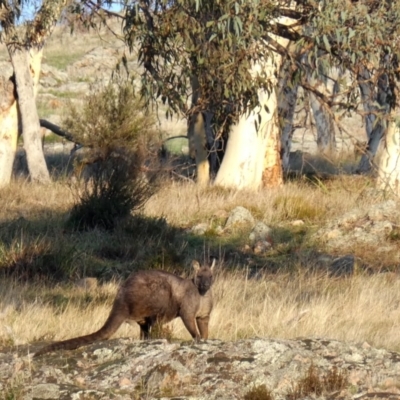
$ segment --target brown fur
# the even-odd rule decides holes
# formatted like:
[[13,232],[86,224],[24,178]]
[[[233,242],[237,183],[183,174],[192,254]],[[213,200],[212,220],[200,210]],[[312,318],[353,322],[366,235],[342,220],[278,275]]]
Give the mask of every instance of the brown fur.
[[180,316],[188,331],[195,340],[208,338],[208,323],[213,304],[211,287],[213,279],[213,271],[215,259],[211,267],[207,265],[201,266],[195,259],[192,263],[196,275],[191,279],[184,279],[168,272],[153,270],[133,272],[119,289],[108,318],[103,326],[97,331],[91,334],[54,343],[44,347],[35,353],[35,357],[50,352],[63,349],[70,350],[101,340],[107,339],[116,332],[124,321],[136,321],[140,327],[140,339],[148,339],[151,328],[155,323],[166,323]]

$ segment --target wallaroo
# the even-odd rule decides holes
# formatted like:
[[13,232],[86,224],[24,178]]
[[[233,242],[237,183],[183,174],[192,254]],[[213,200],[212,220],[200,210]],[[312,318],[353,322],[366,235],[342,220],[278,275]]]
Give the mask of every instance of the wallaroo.
[[215,262],[215,257],[211,265],[206,264],[202,265],[196,260],[191,261],[194,272],[194,277],[185,279],[167,272],[156,270],[140,271],[132,273],[119,289],[108,318],[103,326],[97,331],[91,334],[54,343],[44,347],[35,353],[35,357],[50,352],[63,349],[70,350],[98,341],[110,338],[125,321],[136,321],[140,327],[140,339],[148,339],[153,325],[157,323],[165,323],[180,317],[194,340],[208,339],[208,324],[213,305],[212,291],[213,273]]

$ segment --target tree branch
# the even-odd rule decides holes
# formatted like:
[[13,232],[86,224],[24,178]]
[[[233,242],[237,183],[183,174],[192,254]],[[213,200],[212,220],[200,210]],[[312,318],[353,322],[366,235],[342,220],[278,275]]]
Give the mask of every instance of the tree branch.
[[81,143],[76,142],[73,135],[70,133],[62,129],[58,126],[44,119],[40,119],[39,122],[40,122],[40,126],[49,130],[55,134],[64,138],[70,141],[79,145]]

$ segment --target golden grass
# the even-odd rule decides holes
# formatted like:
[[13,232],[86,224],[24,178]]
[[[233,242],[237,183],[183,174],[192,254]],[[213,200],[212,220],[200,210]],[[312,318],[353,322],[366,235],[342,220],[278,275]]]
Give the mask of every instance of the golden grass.
[[[349,278],[334,279],[325,275],[289,274],[263,275],[256,279],[247,279],[243,272],[221,272],[214,286],[215,303],[210,326],[211,338],[226,340],[259,337],[279,338],[318,337],[368,343],[373,346],[400,351],[398,333],[400,326],[400,279],[393,274],[360,275]],[[0,285],[0,344],[5,345],[15,345],[42,340],[60,340],[92,332],[103,324],[108,315],[117,287],[116,283],[108,283],[91,292],[86,292],[82,289],[57,287],[52,289],[17,285]],[[173,337],[186,340],[191,338],[179,319],[169,324]],[[140,327],[124,324],[114,337],[132,337],[138,339]]]
[[[210,327],[211,337],[227,340],[255,337],[294,338],[301,336],[331,338],[353,341],[367,341],[370,345],[400,351],[398,334],[400,322],[400,278],[394,273],[357,274],[346,278],[335,278],[311,272],[313,266],[312,251],[322,250],[317,243],[308,241],[279,255],[282,265],[288,264],[288,268],[275,274],[267,273],[272,254],[256,260],[257,266],[265,266],[265,274],[248,278],[245,271],[254,263],[250,255],[239,259],[233,253],[247,240],[243,234],[236,243],[232,238],[235,232],[215,237],[198,237],[194,243],[185,233],[170,237],[168,232],[160,233],[157,223],[146,230],[147,239],[139,232],[118,230],[113,233],[91,232],[78,235],[62,231],[62,217],[70,208],[73,200],[66,179],[47,186],[36,185],[20,180],[0,191],[0,199],[3,205],[0,214],[2,240],[12,242],[13,246],[5,247],[5,251],[14,252],[19,237],[34,244],[36,238],[53,244],[56,252],[61,242],[67,247],[66,256],[86,269],[93,258],[102,266],[134,264],[136,269],[144,265],[141,251],[151,245],[150,252],[155,266],[160,267],[159,260],[162,255],[162,268],[170,268],[167,243],[174,249],[182,262],[218,249],[225,260],[220,259],[220,268],[215,287],[215,304]],[[371,183],[368,178],[344,176],[333,181],[314,183],[307,181],[289,182],[283,188],[256,192],[236,192],[213,187],[201,190],[191,183],[165,183],[145,206],[144,215],[148,217],[165,217],[169,226],[177,229],[190,227],[199,222],[222,225],[229,211],[240,205],[249,209],[257,219],[262,220],[276,230],[285,228],[290,232],[292,219],[303,219],[305,235],[355,207],[368,208],[376,200],[359,196]],[[0,345],[16,345],[43,340],[60,340],[91,332],[104,324],[117,289],[117,283],[107,283],[90,293],[65,282],[51,288],[39,283],[10,283],[10,279],[0,279]],[[170,324],[174,338],[189,339],[189,335],[179,319]],[[126,325],[119,330],[116,336],[138,338],[139,328]],[[374,252],[381,244],[377,243],[368,249],[370,260],[381,266],[381,257]],[[40,221],[40,225],[16,224],[22,218],[28,221]],[[302,259],[296,258],[297,251],[307,254]],[[287,238],[283,233],[279,245],[284,245]],[[113,246],[120,247],[114,253],[110,255]],[[56,253],[51,260],[58,260]],[[226,244],[233,255],[228,254]]]
[[[244,206],[253,212],[254,217],[262,220],[266,223],[276,224],[289,222],[296,219],[303,219],[320,223],[341,215],[345,212],[354,208],[368,205],[367,200],[360,201],[359,196],[361,191],[371,183],[364,177],[349,176],[337,178],[337,180],[318,185],[307,180],[286,183],[282,188],[260,190],[259,192],[245,191],[236,191],[213,187],[203,189],[199,188],[193,183],[187,183],[173,182],[163,186],[159,192],[149,200],[146,206],[146,214],[153,216],[164,215],[171,224],[182,225],[202,221],[206,218],[210,219],[220,214],[221,210],[229,212],[237,206]],[[344,195],[347,201],[342,201]]]

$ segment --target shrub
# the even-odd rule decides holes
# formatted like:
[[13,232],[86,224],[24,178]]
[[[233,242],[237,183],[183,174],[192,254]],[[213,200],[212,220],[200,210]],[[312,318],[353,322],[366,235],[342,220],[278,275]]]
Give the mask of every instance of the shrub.
[[98,227],[108,230],[113,229],[118,220],[125,218],[135,211],[139,210],[153,193],[154,186],[146,180],[137,175],[137,165],[128,158],[122,157],[118,154],[114,155],[113,154],[100,162],[97,168],[94,172],[89,182],[79,181],[75,187],[76,202],[71,211],[68,222],[69,226],[79,230],[86,230]]
[[114,228],[117,221],[126,217],[143,206],[154,191],[155,171],[152,176],[142,174],[145,162],[149,164],[152,145],[156,139],[157,133],[154,116],[145,114],[141,103],[135,95],[132,82],[117,78],[105,86],[92,86],[81,108],[71,102],[63,126],[74,135],[75,140],[83,146],[74,160],[77,181],[71,186],[76,199],[67,224],[75,229],[84,230],[100,227],[108,230]]

